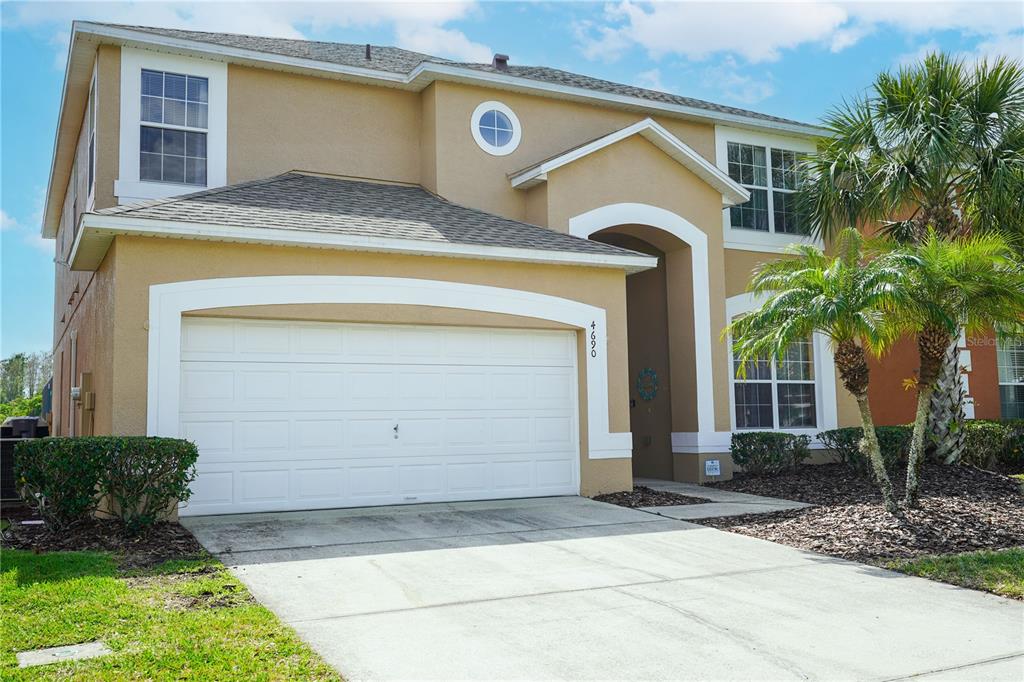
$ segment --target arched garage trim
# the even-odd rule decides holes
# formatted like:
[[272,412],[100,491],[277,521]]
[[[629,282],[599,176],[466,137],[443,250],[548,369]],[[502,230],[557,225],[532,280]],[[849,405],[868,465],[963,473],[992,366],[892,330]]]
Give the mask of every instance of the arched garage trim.
[[609,429],[606,315],[604,309],[567,299],[525,291],[488,286],[420,279],[358,276],[264,276],[198,280],[150,286],[147,429],[149,435],[178,436],[180,391],[181,319],[184,312],[214,308],[258,305],[335,303],[413,305],[463,309],[536,318],[562,323],[585,330],[587,339],[585,358],[589,459],[627,458],[631,456],[632,441],[630,433],[611,433]]
[[599,231],[620,225],[639,224],[660,229],[676,237],[690,246],[692,262],[692,278],[696,366],[698,441],[714,434],[714,405],[712,363],[712,347],[714,340],[711,333],[710,291],[707,235],[693,224],[671,211],[642,203],[618,203],[597,208],[570,219],[569,228],[572,235],[583,238],[587,238]]

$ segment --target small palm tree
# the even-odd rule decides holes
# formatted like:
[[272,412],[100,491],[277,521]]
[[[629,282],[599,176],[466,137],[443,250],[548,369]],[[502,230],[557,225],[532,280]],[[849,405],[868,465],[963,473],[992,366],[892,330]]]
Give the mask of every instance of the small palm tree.
[[858,403],[864,435],[859,447],[870,462],[887,510],[895,513],[896,507],[892,484],[884,465],[868,402],[869,371],[865,351],[881,354],[894,340],[892,325],[886,324],[884,310],[901,304],[900,289],[893,284],[903,280],[903,274],[884,258],[868,258],[863,238],[855,229],[849,228],[839,234],[834,245],[836,255],[830,256],[810,245],[794,245],[789,248],[795,258],[777,260],[762,266],[753,276],[748,290],[768,297],[761,308],[733,321],[725,332],[733,337],[734,348],[741,362],[739,372],[744,372],[747,363],[769,356],[779,362],[790,345],[817,332],[828,336],[835,352],[835,363],[845,387]]
[[996,234],[980,235],[948,239],[931,229],[919,244],[890,254],[887,258],[889,266],[899,270],[906,278],[905,286],[900,287],[908,296],[887,302],[891,306],[889,323],[917,336],[920,364],[918,379],[918,401],[907,471],[907,483],[904,501],[907,506],[916,506],[919,485],[918,474],[924,447],[924,434],[932,398],[949,347],[963,330],[973,333],[994,327],[999,331],[1018,334],[1024,319],[1024,266],[1006,239]]
[[[847,225],[876,226],[902,243],[919,243],[932,229],[949,238],[987,232],[1002,232],[1017,240],[1016,247],[1024,249],[1024,66],[1020,61],[997,59],[974,65],[940,54],[932,54],[919,63],[877,77],[868,94],[845,103],[825,117],[824,126],[829,133],[803,165],[804,181],[797,202],[807,216],[810,232],[827,237]],[[942,385],[933,397],[930,429],[937,439],[937,446],[956,460],[962,447],[963,393],[958,364],[959,353],[955,336],[945,351]]]

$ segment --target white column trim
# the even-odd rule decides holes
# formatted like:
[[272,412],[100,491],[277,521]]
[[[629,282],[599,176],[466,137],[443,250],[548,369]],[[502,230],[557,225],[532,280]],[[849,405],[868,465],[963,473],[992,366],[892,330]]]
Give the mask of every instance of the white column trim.
[[619,225],[632,224],[642,224],[657,228],[675,236],[690,246],[692,261],[692,278],[695,340],[698,431],[702,434],[714,433],[714,402],[712,360],[712,344],[709,267],[707,235],[697,227],[677,214],[661,208],[641,203],[619,203],[604,206],[571,218],[569,222],[569,230],[572,235],[587,239],[598,231]]
[[204,309],[256,305],[335,303],[419,305],[508,314],[559,322],[584,330],[587,340],[585,357],[589,459],[630,458],[632,451],[631,433],[609,432],[609,413],[606,314],[604,309],[568,299],[525,291],[488,286],[420,279],[358,276],[260,276],[186,281],[149,286],[149,326],[147,431],[149,435],[178,437],[179,429],[181,318],[183,312]]

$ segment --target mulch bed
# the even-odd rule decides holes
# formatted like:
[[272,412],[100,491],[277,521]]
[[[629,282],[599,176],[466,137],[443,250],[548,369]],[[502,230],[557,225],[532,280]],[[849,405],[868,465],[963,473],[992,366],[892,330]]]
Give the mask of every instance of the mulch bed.
[[[197,558],[207,556],[206,551],[188,530],[175,523],[159,523],[142,536],[129,536],[118,522],[106,520],[92,520],[55,532],[50,530],[45,524],[35,525],[26,525],[20,522],[38,517],[19,515],[3,533],[0,547],[40,552],[75,551],[97,551],[110,552],[118,555],[120,569],[147,568],[171,559]],[[3,518],[10,518],[5,508]]]
[[596,496],[594,500],[631,508],[662,506],[687,505],[708,503],[709,499],[690,497],[675,493],[655,490],[645,486],[637,486],[631,491],[613,493]]
[[[1024,493],[1020,482],[1006,476],[965,466],[926,466],[922,471],[920,508],[904,510],[897,517],[887,513],[881,505],[881,496],[874,484],[841,465],[806,466],[774,477],[737,476],[734,480],[715,484],[717,488],[811,503],[818,506],[802,510],[704,520],[703,524],[837,557],[882,565],[889,561],[931,554],[946,554],[1024,546]],[[899,474],[893,482],[898,494],[902,493],[905,478]]]

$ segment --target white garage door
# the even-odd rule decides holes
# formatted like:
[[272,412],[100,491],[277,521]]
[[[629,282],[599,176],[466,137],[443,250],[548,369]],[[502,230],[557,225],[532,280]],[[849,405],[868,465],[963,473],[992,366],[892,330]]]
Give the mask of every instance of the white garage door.
[[181,514],[209,514],[571,494],[579,492],[576,347],[572,332],[183,318],[179,433],[197,444],[200,451],[192,497]]

